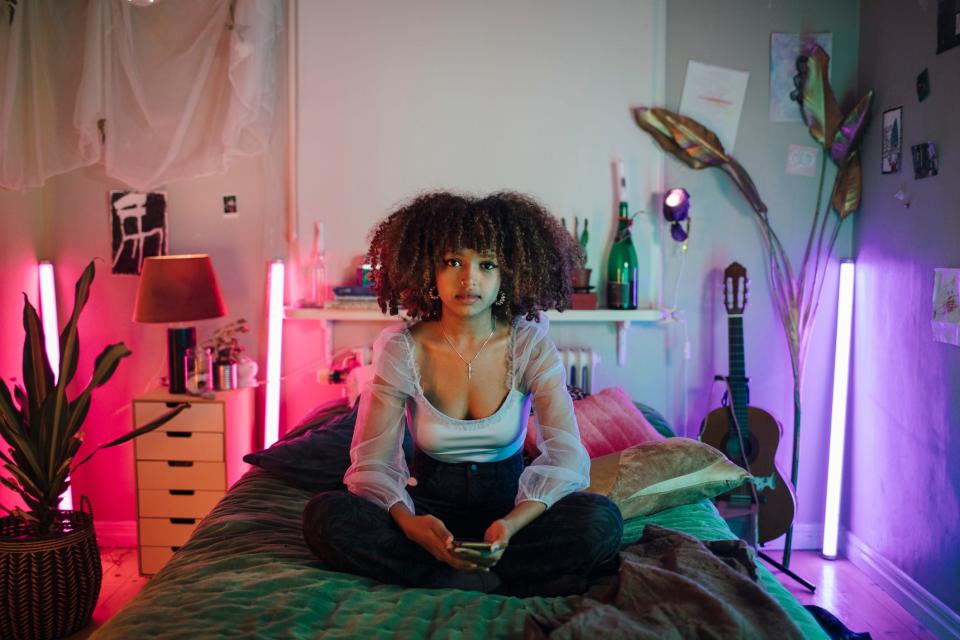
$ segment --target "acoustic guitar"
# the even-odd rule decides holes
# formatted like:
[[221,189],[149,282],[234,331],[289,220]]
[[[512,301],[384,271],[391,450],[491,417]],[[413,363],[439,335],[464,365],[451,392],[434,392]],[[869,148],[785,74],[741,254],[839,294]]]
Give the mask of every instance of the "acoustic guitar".
[[[782,434],[782,427],[772,415],[764,410],[749,405],[749,392],[744,361],[743,313],[747,302],[747,276],[745,267],[735,262],[724,270],[724,303],[728,317],[729,361],[728,393],[726,406],[711,411],[701,425],[700,440],[720,450],[732,461],[752,473],[756,496],[748,483],[721,497],[732,504],[758,502],[757,530],[758,542],[765,543],[787,532],[794,517],[796,507],[795,492],[775,462],[775,456]],[[733,420],[734,415],[740,428],[740,438]]]

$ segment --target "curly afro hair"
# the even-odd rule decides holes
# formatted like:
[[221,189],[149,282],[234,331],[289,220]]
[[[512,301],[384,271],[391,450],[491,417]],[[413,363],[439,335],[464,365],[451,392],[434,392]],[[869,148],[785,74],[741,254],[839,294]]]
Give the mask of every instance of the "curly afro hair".
[[447,250],[466,249],[494,252],[501,271],[501,291],[506,295],[507,303],[493,306],[494,316],[506,320],[519,314],[536,321],[540,310],[567,308],[572,291],[571,274],[584,265],[584,256],[579,244],[543,206],[529,196],[513,192],[502,192],[479,198],[440,191],[418,196],[382,220],[371,232],[367,261],[374,266],[372,281],[381,311],[396,316],[400,305],[412,319],[438,319],[441,312],[440,301],[428,297],[428,292],[435,284],[435,273]]

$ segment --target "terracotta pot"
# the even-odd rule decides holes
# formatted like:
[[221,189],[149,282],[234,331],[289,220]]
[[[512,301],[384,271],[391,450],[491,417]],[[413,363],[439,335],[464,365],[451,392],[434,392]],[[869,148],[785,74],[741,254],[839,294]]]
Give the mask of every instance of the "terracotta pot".
[[573,272],[571,279],[572,288],[576,291],[589,291],[590,287],[590,280],[592,269],[585,268],[579,269]]

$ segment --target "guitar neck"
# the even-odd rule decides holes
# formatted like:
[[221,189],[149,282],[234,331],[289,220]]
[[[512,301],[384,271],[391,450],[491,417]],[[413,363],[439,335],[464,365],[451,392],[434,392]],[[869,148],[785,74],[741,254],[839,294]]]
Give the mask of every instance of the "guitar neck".
[[736,418],[745,439],[749,432],[747,417],[748,391],[745,370],[743,319],[741,315],[732,314],[728,315],[729,367],[730,388],[732,397],[730,399]]

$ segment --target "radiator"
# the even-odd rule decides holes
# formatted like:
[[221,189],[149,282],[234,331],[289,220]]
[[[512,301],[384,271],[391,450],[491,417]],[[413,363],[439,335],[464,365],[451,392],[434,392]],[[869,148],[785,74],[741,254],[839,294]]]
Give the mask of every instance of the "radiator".
[[559,347],[558,351],[565,368],[568,385],[580,388],[586,394],[592,393],[592,386],[596,366],[601,360],[598,354],[589,348]]

